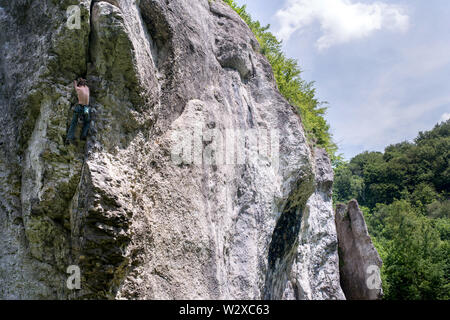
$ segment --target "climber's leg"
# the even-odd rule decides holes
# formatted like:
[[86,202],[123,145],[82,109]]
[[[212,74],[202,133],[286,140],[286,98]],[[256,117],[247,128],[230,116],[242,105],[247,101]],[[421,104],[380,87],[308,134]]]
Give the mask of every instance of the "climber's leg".
[[67,138],[67,142],[71,142],[74,141],[75,137],[75,131],[78,123],[79,111],[79,105],[77,105],[74,109],[72,120],[68,131]]
[[90,114],[90,107],[88,106],[84,106],[83,113],[83,127],[81,135],[81,140],[86,140],[89,132],[91,119]]

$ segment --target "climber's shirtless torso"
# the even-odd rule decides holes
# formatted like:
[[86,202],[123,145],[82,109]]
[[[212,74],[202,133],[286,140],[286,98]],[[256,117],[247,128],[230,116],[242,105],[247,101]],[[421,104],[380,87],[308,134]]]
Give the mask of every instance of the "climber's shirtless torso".
[[85,85],[83,86],[78,86],[77,81],[74,81],[74,86],[77,93],[78,97],[79,104],[84,105],[89,105],[89,97],[90,93],[89,91],[89,87]]

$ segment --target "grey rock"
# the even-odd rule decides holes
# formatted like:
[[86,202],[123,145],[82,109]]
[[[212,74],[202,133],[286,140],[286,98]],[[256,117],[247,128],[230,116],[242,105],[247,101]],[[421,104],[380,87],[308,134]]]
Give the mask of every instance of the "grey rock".
[[334,175],[329,158],[325,151],[321,149],[315,149],[315,191],[308,200],[302,219],[298,246],[284,295],[290,299],[309,300],[346,300],[340,286],[338,247],[332,200],[332,186]]
[[335,219],[339,245],[340,269],[341,285],[347,299],[352,300],[374,300],[381,299],[383,293],[381,285],[380,270],[382,265],[382,261],[372,242],[367,229],[363,214],[360,209],[356,200],[351,200],[347,206],[342,204],[337,205]]
[[[239,16],[220,1],[199,0],[35,1],[0,1],[0,46],[4,55],[0,56],[0,121],[2,128],[0,136],[0,299],[276,299],[289,298],[316,299],[342,299],[338,278],[336,237],[331,210],[332,170],[326,154],[320,150],[313,152],[307,143],[300,119],[277,90],[270,64],[258,51],[257,40]],[[71,116],[71,106],[76,103],[72,80],[85,75],[91,88],[91,103],[95,111],[91,135],[86,143],[71,147],[63,144]],[[81,269],[81,290],[71,290],[66,287],[67,268],[75,264]],[[68,5],[80,5],[81,29],[75,31],[66,27]]]

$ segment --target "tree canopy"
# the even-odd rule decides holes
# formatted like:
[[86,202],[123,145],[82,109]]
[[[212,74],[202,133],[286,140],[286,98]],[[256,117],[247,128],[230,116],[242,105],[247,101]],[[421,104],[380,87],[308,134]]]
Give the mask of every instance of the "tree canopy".
[[351,199],[357,199],[363,210],[370,234],[383,260],[382,279],[386,299],[450,299],[450,201],[449,197],[450,185],[450,120],[436,125],[431,131],[420,132],[414,142],[404,142],[388,146],[384,152],[362,152],[348,162],[340,161],[335,169],[334,202],[345,202]]

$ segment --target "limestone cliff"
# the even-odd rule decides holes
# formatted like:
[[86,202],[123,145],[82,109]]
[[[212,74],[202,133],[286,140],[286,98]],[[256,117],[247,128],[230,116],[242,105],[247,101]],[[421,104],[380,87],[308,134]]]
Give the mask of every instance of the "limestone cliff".
[[[60,1],[0,0],[0,109],[0,298],[77,299],[345,299],[339,284],[337,241],[331,202],[332,170],[326,152],[308,146],[300,118],[279,93],[268,61],[260,54],[257,40],[239,16],[219,0],[116,0],[112,1],[68,0]],[[95,111],[89,141],[73,146],[64,144],[73,106],[76,102],[72,81],[79,76],[86,77],[91,88],[91,103]],[[80,266],[81,272],[81,290],[69,290],[66,286],[68,265]],[[80,11],[80,28],[68,28],[67,8],[73,5]]]

